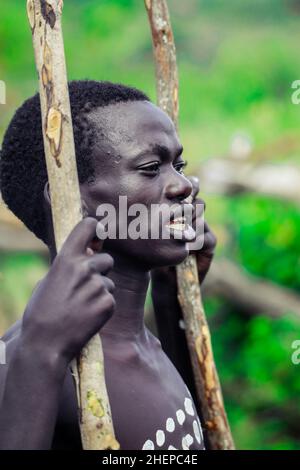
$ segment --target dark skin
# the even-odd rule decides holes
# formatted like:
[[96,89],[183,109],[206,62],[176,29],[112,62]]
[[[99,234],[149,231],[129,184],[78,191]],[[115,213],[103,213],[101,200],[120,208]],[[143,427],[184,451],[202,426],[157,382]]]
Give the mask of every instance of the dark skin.
[[[104,243],[95,241],[96,220],[94,219],[97,206],[102,202],[110,203],[117,207],[118,195],[128,195],[128,204],[141,203],[146,205],[163,203],[180,205],[193,192],[195,198],[197,190],[197,180],[190,182],[182,173],[182,149],[172,122],[160,109],[148,102],[131,102],[114,105],[92,111],[90,118],[99,130],[93,151],[95,166],[94,182],[80,185],[82,202],[86,218],[75,227],[57,256],[55,252],[51,219],[49,190],[45,187],[43,203],[48,217],[48,244],[52,263],[49,272],[36,288],[26,308],[23,318],[3,338],[7,344],[7,366],[0,366],[0,449],[22,449],[81,448],[77,417],[77,407],[74,386],[69,368],[70,362],[93,335],[100,333],[103,345],[105,362],[105,375],[116,435],[122,449],[151,448],[151,443],[158,439],[155,448],[182,448],[182,436],[191,435],[196,416],[195,407],[180,375],[162,348],[159,340],[151,334],[144,324],[144,306],[151,270],[153,274],[153,295],[157,319],[176,319],[170,332],[177,334],[177,315],[180,315],[178,304],[174,304],[175,276],[174,268],[164,268],[181,262],[188,254],[186,240],[108,240]],[[215,244],[215,239],[206,225],[205,245],[198,255],[199,276],[203,279],[209,267]],[[184,420],[162,438],[157,432],[163,429],[167,419],[171,430],[170,419],[186,406],[188,400],[189,408]],[[159,324],[164,348],[180,370],[180,361],[164,337],[167,331]],[[193,442],[184,443],[192,449],[201,449],[204,445],[193,436]]]

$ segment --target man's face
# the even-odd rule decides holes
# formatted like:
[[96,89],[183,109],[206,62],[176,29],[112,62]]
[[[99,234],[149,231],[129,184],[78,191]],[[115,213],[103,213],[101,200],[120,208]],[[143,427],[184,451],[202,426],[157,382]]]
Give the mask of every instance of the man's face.
[[[90,216],[95,216],[98,204],[107,203],[111,204],[116,208],[118,216],[119,196],[126,196],[128,208],[135,204],[142,204],[150,210],[151,206],[165,204],[169,206],[182,206],[182,202],[191,192],[191,184],[182,173],[183,166],[182,147],[179,141],[173,124],[166,114],[153,104],[145,101],[120,103],[97,109],[89,114],[89,118],[97,130],[97,136],[94,144],[93,153],[95,172],[94,182],[81,184],[81,193]],[[169,239],[128,239],[107,240],[104,245],[110,252],[127,256],[133,261],[140,263],[148,269],[161,265],[172,265],[181,262],[188,254],[185,235],[181,240],[176,239],[171,235]],[[149,218],[149,232],[154,220]],[[162,225],[168,222],[163,220]]]

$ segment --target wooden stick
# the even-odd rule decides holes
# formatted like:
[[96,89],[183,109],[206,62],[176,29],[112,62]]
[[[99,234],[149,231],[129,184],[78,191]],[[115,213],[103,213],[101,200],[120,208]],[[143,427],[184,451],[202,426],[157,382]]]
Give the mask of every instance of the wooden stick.
[[[57,252],[73,228],[82,218],[80,193],[77,172],[73,132],[67,80],[61,21],[63,0],[27,0],[27,13],[32,33],[36,64],[39,79],[44,145],[51,198],[52,213]],[[78,359],[73,361],[71,368],[75,379],[79,411],[79,418],[83,448],[91,450],[118,449],[120,444],[115,440],[110,407],[105,383],[103,354],[100,336],[96,334],[82,351]]]
[[[210,449],[234,449],[234,445],[226,415],[218,375],[214,361],[209,330],[202,303],[197,268],[196,258],[193,254],[177,267],[178,298],[186,325],[186,334],[198,397],[207,434],[208,445]],[[175,45],[166,0],[145,0],[146,7],[151,27],[156,69],[156,77],[158,104],[171,118],[178,129],[178,80]]]

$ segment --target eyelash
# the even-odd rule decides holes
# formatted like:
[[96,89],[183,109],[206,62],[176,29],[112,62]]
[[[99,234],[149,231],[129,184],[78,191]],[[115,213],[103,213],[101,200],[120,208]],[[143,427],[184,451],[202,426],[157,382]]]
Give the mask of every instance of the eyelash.
[[[149,164],[139,168],[141,170],[148,173],[152,173],[151,177],[156,175],[153,175],[159,173],[160,168],[160,164],[159,162],[156,162]],[[186,162],[181,162],[174,165],[174,168],[179,172],[177,173],[183,174],[183,169],[187,166],[187,162],[185,161]]]

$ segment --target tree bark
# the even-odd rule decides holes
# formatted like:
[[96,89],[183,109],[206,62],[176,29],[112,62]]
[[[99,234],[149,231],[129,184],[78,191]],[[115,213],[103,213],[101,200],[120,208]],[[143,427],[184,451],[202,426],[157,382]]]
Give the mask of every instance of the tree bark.
[[[202,303],[197,268],[196,258],[192,254],[183,263],[176,267],[178,287],[178,297],[186,327],[186,334],[198,397],[207,434],[209,449],[233,449],[234,445],[226,415],[219,380],[214,361],[209,331]],[[151,27],[155,61],[158,105],[168,114],[178,129],[178,78],[175,45],[166,0],[145,0],[146,7]]]
[[[52,212],[57,252],[59,250],[72,229],[82,219],[81,202],[77,171],[71,114],[69,99],[61,21],[63,0],[27,0],[27,13],[32,33],[36,64],[39,80],[44,146],[50,188]],[[79,410],[79,418],[83,448],[91,450],[116,449],[120,446],[115,439],[110,407],[105,383],[104,372],[103,354],[100,336],[96,335],[85,347],[78,358],[72,362],[72,372],[75,378]]]

